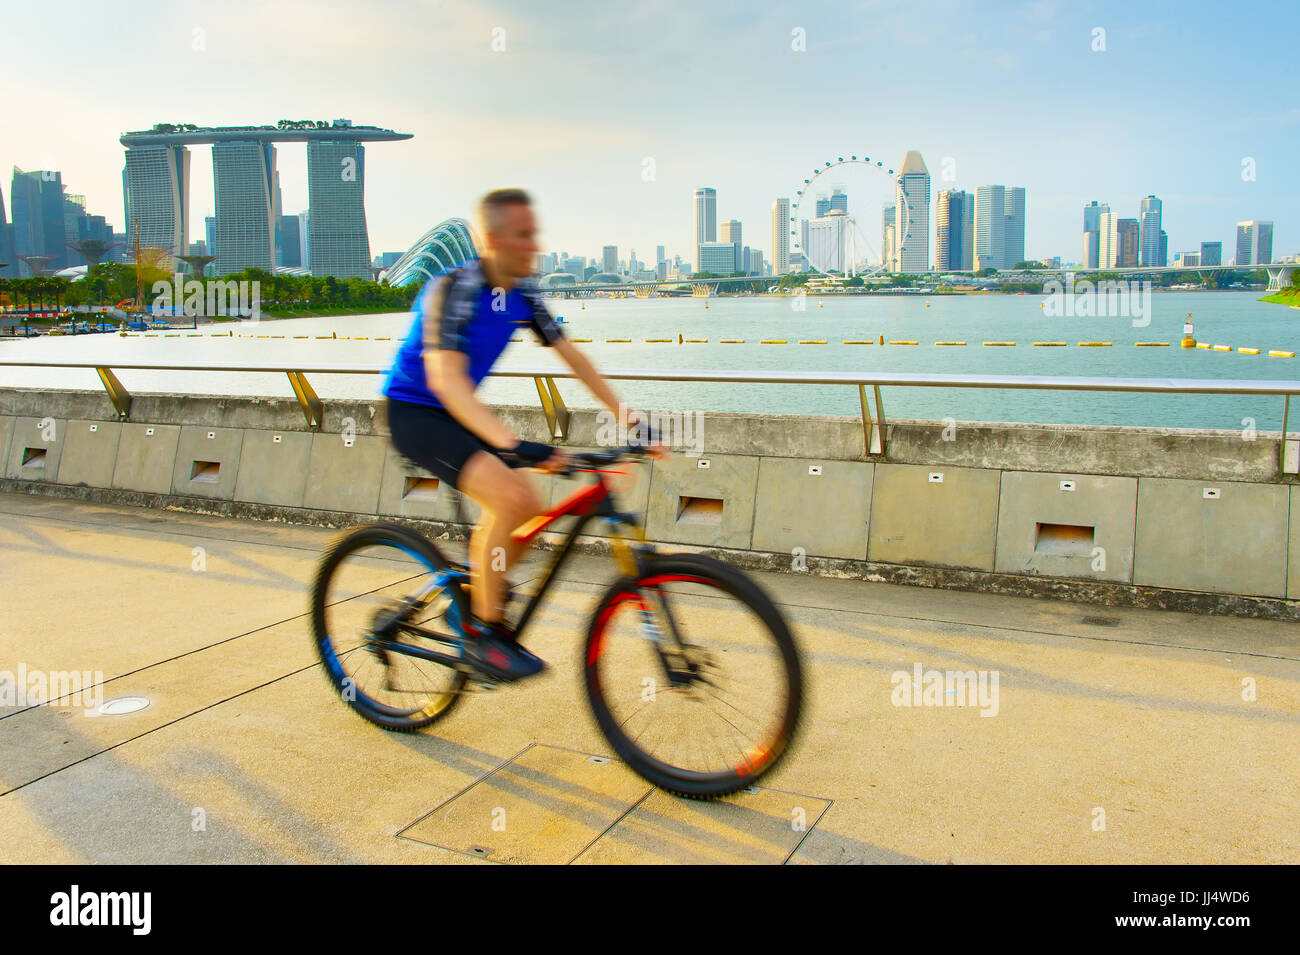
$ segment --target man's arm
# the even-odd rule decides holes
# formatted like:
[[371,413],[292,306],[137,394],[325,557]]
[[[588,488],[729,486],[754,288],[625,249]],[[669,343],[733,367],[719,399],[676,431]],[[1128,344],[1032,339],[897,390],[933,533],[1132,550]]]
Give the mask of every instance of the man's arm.
[[469,375],[469,357],[460,351],[438,349],[424,353],[425,372],[429,387],[455,419],[491,446],[504,449],[514,448],[520,440],[495,414],[477,399],[473,382]]
[[466,353],[466,329],[472,317],[476,297],[481,286],[474,278],[475,273],[468,274],[462,269],[457,269],[435,284],[431,283],[419,299],[423,317],[424,343],[423,360],[427,385],[457,421],[493,447],[510,449],[520,440],[501,422],[499,418],[476,398],[474,384],[469,374],[469,357]]
[[595,397],[616,415],[620,413],[622,403],[620,398],[591,363],[589,359],[566,338],[562,338],[552,346]]

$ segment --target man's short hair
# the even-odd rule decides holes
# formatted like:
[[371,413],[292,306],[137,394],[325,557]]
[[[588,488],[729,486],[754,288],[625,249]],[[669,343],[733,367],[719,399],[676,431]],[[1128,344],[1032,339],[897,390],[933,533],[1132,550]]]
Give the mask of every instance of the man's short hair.
[[504,215],[505,206],[518,204],[530,206],[531,200],[528,194],[521,188],[504,188],[491,191],[481,200],[479,207],[479,219],[484,232],[495,233],[500,229]]

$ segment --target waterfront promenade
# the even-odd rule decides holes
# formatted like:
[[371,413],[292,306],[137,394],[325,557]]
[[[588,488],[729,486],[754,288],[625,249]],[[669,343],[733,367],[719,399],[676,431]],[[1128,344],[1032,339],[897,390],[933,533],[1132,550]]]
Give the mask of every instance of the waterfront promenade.
[[[0,707],[0,862],[512,862],[1067,863],[1297,863],[1300,859],[1295,753],[1300,731],[1300,643],[1294,623],[1114,607],[773,573],[755,575],[788,613],[806,658],[809,699],[801,735],[783,764],[756,791],[713,804],[682,801],[652,791],[619,763],[589,761],[611,752],[589,716],[580,678],[581,636],[591,605],[612,571],[607,560],[578,555],[539,614],[535,647],[552,669],[534,682],[473,696],[423,735],[387,734],[354,716],[324,681],[311,644],[305,596],[317,556],[335,532],[324,528],[3,492],[0,496],[0,671],[102,671],[104,699],[144,696],[150,705],[130,715],[87,717],[80,706]],[[998,674],[996,708],[898,705],[896,674],[917,667]],[[510,575],[528,590],[526,565]]]

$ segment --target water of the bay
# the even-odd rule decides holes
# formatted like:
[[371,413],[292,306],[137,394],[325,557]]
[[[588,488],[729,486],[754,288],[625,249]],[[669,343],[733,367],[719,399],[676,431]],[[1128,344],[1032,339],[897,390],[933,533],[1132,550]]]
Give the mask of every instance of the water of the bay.
[[[551,312],[565,317],[569,337],[594,339],[580,346],[601,369],[872,371],[1209,379],[1297,380],[1300,359],[1268,357],[1268,350],[1297,351],[1300,311],[1258,301],[1259,292],[1161,292],[1150,296],[1150,324],[1138,327],[1130,317],[1049,317],[1040,295],[880,296],[807,298],[803,312],[787,297],[689,299],[549,300]],[[387,364],[411,323],[408,313],[390,315],[295,319],[198,326],[203,337],[120,337],[114,334],[0,341],[0,358],[45,361],[220,363],[264,362],[294,365]],[[1279,430],[1284,400],[1277,397],[1130,394],[886,387],[883,396],[888,417],[1238,429]],[[642,409],[857,416],[860,412],[856,387],[754,384],[648,383],[627,381],[614,385],[629,404]],[[117,374],[129,391],[289,396],[293,393],[284,374],[122,371]],[[94,371],[0,367],[0,387],[100,389]],[[381,377],[316,374],[309,379],[322,397],[378,398]],[[490,402],[536,404],[532,380],[489,379],[480,395]],[[503,366],[556,366],[556,358],[527,334],[503,355]],[[1189,313],[1199,340],[1233,347],[1231,352],[1177,348]],[[561,391],[572,408],[596,404],[578,382],[560,382]],[[917,339],[919,346],[842,345],[841,340],[878,340]],[[281,335],[285,338],[211,337],[233,329],[235,335]],[[1079,348],[1078,341],[1113,341],[1112,347]],[[1170,347],[1135,347],[1135,341],[1170,341]],[[1067,341],[1068,347],[1032,347],[1041,340]],[[676,344],[678,336],[708,339],[708,344]],[[1016,347],[983,347],[983,341],[1016,341]],[[965,347],[934,346],[940,340],[965,340]],[[801,339],[827,339],[828,345],[795,345]],[[766,338],[789,339],[788,345],[759,345]],[[646,344],[644,338],[672,338],[673,344]],[[720,338],[745,338],[745,344],[718,344]],[[1259,356],[1236,352],[1241,346],[1260,348]],[[605,343],[605,338],[631,338],[632,343]]]

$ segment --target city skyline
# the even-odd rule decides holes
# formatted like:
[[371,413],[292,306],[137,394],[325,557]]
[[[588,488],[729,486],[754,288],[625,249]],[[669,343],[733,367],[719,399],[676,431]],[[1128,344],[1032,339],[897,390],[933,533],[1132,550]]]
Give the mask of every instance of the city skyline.
[[[774,198],[791,195],[811,166],[848,150],[897,158],[913,148],[927,158],[934,197],[941,189],[972,191],[984,182],[1017,182],[1029,195],[1028,257],[1080,258],[1078,208],[1095,196],[1136,218],[1142,196],[1160,195],[1169,250],[1190,250],[1209,240],[1234,246],[1237,221],[1274,221],[1274,257],[1298,251],[1300,203],[1288,176],[1300,129],[1300,111],[1269,104],[1269,91],[1288,88],[1286,37],[1234,23],[1207,32],[1197,27],[1210,5],[1185,4],[1180,20],[1154,29],[1138,9],[1103,3],[1080,10],[1054,3],[1009,4],[989,11],[954,3],[825,11],[781,3],[757,12],[738,4],[649,3],[623,12],[578,2],[562,20],[519,3],[431,7],[408,31],[391,31],[382,1],[346,31],[336,29],[346,7],[326,0],[308,18],[297,4],[268,4],[262,30],[236,34],[227,7],[141,3],[155,14],[130,24],[104,8],[72,3],[10,11],[0,49],[17,75],[42,71],[31,42],[51,17],[76,16],[86,29],[59,39],[68,66],[38,98],[16,98],[0,136],[0,168],[53,169],[120,233],[122,132],[169,119],[211,126],[246,119],[251,98],[258,114],[327,116],[378,115],[384,125],[416,134],[411,144],[367,153],[366,210],[373,253],[404,249],[442,218],[472,215],[476,199],[491,187],[514,183],[530,190],[538,205],[543,250],[573,249],[588,257],[609,241],[637,249],[666,245],[669,256],[690,254],[689,194],[704,181],[726,196],[719,213],[748,224],[753,247],[774,258],[765,224]],[[720,58],[744,52],[785,132],[774,136],[771,117],[736,116],[721,136],[706,110],[692,111],[690,94]],[[856,59],[925,56],[934,68],[908,73],[913,103],[934,94],[937,107],[925,116],[888,95],[903,82],[884,72],[868,122],[854,118]],[[94,52],[140,42],[142,29],[153,69],[162,76],[220,76],[220,83],[161,82],[151,87],[147,105],[128,92],[132,67]],[[195,225],[214,213],[210,162],[196,149],[190,186],[189,242],[202,238]],[[286,212],[308,208],[306,155],[278,155]],[[1258,105],[1238,102],[1231,88],[1232,64],[1249,52],[1260,94]],[[425,99],[410,94],[431,58],[455,95]],[[636,67],[630,87],[617,94],[583,81],[620,63]],[[610,123],[608,110],[626,110],[627,96],[653,104],[627,123]],[[580,110],[563,109],[557,93],[571,84],[585,91]],[[1151,82],[1177,92],[1153,101],[1130,95]],[[963,70],[962,98],[937,96]],[[356,62],[360,50],[364,83],[336,61]],[[504,50],[493,51],[493,29],[504,29]],[[1105,50],[1094,50],[1098,25],[1105,30]],[[547,76],[545,84],[519,83],[532,74]],[[87,97],[89,89],[111,89],[112,95]]]

